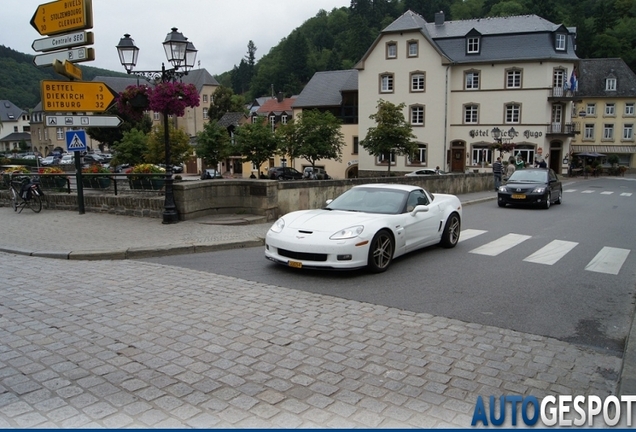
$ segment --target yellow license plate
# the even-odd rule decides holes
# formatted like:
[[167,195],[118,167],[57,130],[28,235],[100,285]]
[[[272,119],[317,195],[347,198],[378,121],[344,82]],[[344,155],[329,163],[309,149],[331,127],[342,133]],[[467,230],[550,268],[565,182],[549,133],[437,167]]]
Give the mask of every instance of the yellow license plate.
[[293,261],[288,261],[288,266],[296,268],[302,268],[302,264],[301,262]]
[[514,194],[510,197],[513,199],[525,199],[526,197],[526,195],[522,194]]

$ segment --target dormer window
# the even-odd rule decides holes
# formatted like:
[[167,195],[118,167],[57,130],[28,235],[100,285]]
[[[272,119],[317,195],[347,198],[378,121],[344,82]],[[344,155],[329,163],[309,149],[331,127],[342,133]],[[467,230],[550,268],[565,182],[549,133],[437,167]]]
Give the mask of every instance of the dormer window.
[[467,38],[467,54],[478,54],[480,50],[480,38],[475,36],[472,36]]
[[558,51],[565,51],[566,49],[566,35],[562,33],[557,33],[555,36],[555,49]]
[[617,89],[617,82],[616,78],[606,78],[605,83],[605,91],[616,91]]

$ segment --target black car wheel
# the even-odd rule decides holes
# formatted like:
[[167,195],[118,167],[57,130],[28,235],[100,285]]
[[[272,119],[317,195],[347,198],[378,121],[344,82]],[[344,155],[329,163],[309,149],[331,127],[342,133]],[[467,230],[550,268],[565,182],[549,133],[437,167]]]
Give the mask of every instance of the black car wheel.
[[555,204],[559,205],[562,204],[563,199],[562,197],[563,193],[562,190],[559,190],[559,193],[557,198],[555,202]]
[[551,196],[550,192],[548,192],[544,205],[544,209],[549,209],[551,204]]
[[385,230],[380,230],[373,238],[369,251],[368,262],[368,266],[369,270],[375,273],[383,272],[387,270],[392,260],[394,252],[394,243],[393,238],[389,231]]
[[440,243],[442,247],[448,248],[452,248],[456,246],[459,240],[461,227],[461,222],[458,214],[454,213],[449,216],[449,217],[446,223],[442,236]]

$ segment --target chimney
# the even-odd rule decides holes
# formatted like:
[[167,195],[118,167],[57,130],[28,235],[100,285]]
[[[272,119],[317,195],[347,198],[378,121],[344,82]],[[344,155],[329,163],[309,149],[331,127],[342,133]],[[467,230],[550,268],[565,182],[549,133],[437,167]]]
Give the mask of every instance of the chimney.
[[441,11],[435,14],[435,24],[436,26],[440,26],[444,24],[445,18],[444,12],[442,11]]
[[278,92],[277,97],[278,104],[279,102],[280,104],[283,100],[284,99],[283,94],[282,92]]

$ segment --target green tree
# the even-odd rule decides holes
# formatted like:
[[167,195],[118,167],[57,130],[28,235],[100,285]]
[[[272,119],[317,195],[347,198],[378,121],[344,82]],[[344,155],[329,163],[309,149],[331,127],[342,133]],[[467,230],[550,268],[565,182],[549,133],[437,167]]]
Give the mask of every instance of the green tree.
[[236,129],[235,136],[238,153],[244,156],[243,161],[250,162],[260,171],[261,165],[276,153],[278,146],[278,138],[271,130],[270,126],[261,121],[256,123],[243,125]]
[[229,156],[232,152],[232,148],[229,135],[226,129],[215,122],[210,121],[204,125],[204,129],[197,134],[196,139],[196,146],[195,148],[197,156],[202,159],[206,166],[217,167],[219,162]]
[[412,126],[406,122],[403,114],[404,102],[397,105],[387,101],[380,99],[377,106],[377,112],[368,117],[375,121],[378,126],[369,128],[365,138],[359,143],[370,154],[376,157],[385,156],[388,161],[388,172],[390,173],[391,164],[390,159],[391,154],[405,155],[414,153],[417,149],[417,144],[412,140],[416,137],[412,132]]
[[137,121],[118,111],[116,103],[105,112],[109,115],[117,115],[122,119],[122,123],[119,127],[113,128],[106,128],[92,127],[87,129],[86,133],[95,141],[100,142],[99,147],[101,151],[104,151],[105,147],[112,151],[116,151],[116,143],[122,140],[124,133],[133,129],[133,128],[141,131],[148,135],[152,129],[152,121],[149,115],[145,114],[141,120]]
[[292,138],[296,141],[295,150],[296,155],[305,159],[314,167],[317,160],[326,159],[341,160],[342,148],[344,144],[343,135],[340,129],[340,122],[331,112],[322,112],[315,109],[303,111],[293,123],[296,132]]
[[114,166],[124,164],[137,165],[145,162],[144,157],[148,150],[148,135],[142,131],[134,128],[129,131],[124,132],[121,140],[115,143],[117,149],[110,164]]
[[[169,139],[171,158],[171,163],[179,165],[189,159],[193,152],[193,148],[190,144],[190,137],[184,130],[175,128],[169,123]],[[144,158],[147,163],[161,164],[165,162],[165,132],[163,126],[155,129],[148,135],[147,148]]]
[[211,122],[215,122],[219,120],[228,112],[244,112],[245,110],[244,105],[241,98],[236,98],[234,93],[231,88],[220,86],[216,88],[216,89],[212,97],[212,102],[209,107],[208,116]]

